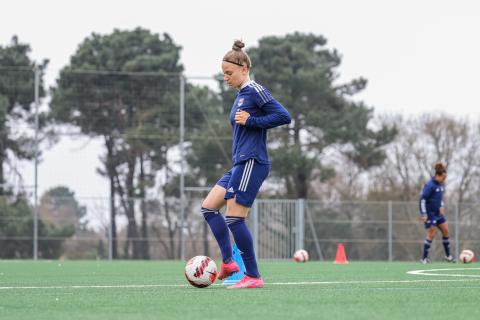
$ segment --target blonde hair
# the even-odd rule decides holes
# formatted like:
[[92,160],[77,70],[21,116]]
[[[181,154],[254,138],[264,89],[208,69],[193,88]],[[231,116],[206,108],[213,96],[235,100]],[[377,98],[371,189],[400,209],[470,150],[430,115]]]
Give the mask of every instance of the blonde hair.
[[232,63],[239,66],[246,66],[249,68],[252,66],[250,58],[246,52],[241,49],[245,47],[245,44],[240,40],[235,40],[231,50],[226,53],[223,58],[223,61],[227,62]]

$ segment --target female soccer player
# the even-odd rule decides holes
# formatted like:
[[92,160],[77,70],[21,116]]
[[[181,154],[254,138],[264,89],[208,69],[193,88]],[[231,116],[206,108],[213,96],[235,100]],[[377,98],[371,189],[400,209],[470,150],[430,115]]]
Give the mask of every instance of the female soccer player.
[[431,245],[437,231],[437,227],[441,231],[443,238],[443,244],[445,252],[445,260],[449,262],[456,262],[450,253],[449,232],[445,214],[443,199],[444,185],[447,175],[446,169],[443,163],[437,162],[434,167],[435,169],[435,174],[430,181],[426,183],[421,194],[420,201],[420,218],[423,222],[427,231],[427,235],[424,244],[423,256],[421,262],[424,264],[431,262],[428,256]]
[[[232,274],[239,271],[238,265],[232,258],[232,252],[229,231],[230,230],[243,259],[245,265],[246,273],[241,281],[227,288],[231,289],[244,288],[264,288],[264,283],[259,274],[251,234],[245,222],[249,210],[263,182],[268,177],[270,164],[268,158],[266,141],[267,129],[290,123],[291,117],[287,110],[277,101],[273,98],[268,90],[250,79],[249,74],[251,63],[249,56],[242,50],[244,43],[237,40],[230,51],[223,56],[222,67],[225,81],[229,86],[238,90],[237,96],[230,112],[230,121],[232,128],[232,168],[216,183],[202,203],[202,213],[210,227],[219,245],[222,255],[222,264],[218,279],[222,280]],[[226,204],[226,220],[218,211]]]

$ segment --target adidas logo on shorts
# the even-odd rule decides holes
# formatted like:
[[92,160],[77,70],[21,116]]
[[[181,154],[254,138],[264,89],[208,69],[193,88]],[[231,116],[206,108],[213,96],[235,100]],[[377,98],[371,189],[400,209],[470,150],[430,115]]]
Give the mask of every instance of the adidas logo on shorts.
[[231,187],[226,191],[231,193],[235,192],[234,191],[233,187]]

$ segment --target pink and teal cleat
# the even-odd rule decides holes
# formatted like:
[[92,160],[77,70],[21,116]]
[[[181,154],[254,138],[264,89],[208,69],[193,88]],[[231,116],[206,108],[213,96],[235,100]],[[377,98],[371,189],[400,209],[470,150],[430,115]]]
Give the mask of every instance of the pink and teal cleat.
[[242,278],[243,279],[234,285],[227,287],[227,289],[234,289],[253,288],[263,288],[265,284],[263,280],[260,278],[254,278],[247,275],[246,275]]
[[230,261],[232,262],[225,264],[226,263],[222,263],[221,268],[221,270],[217,277],[220,280],[222,280],[230,276],[230,275],[239,271],[239,267],[235,261]]

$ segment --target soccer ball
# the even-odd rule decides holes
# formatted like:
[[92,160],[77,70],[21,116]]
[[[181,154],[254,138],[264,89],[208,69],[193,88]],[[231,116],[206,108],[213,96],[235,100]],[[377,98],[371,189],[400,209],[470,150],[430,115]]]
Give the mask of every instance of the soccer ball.
[[461,262],[465,263],[469,263],[474,262],[474,255],[473,251],[469,250],[463,250],[460,255],[459,258]]
[[309,260],[309,256],[307,251],[302,249],[298,250],[294,253],[293,258],[296,262],[306,262]]
[[193,286],[198,288],[202,288],[207,287],[212,284],[216,280],[217,274],[217,268],[215,262],[210,258],[206,256],[195,256],[188,261],[185,267],[185,276],[188,282]]

